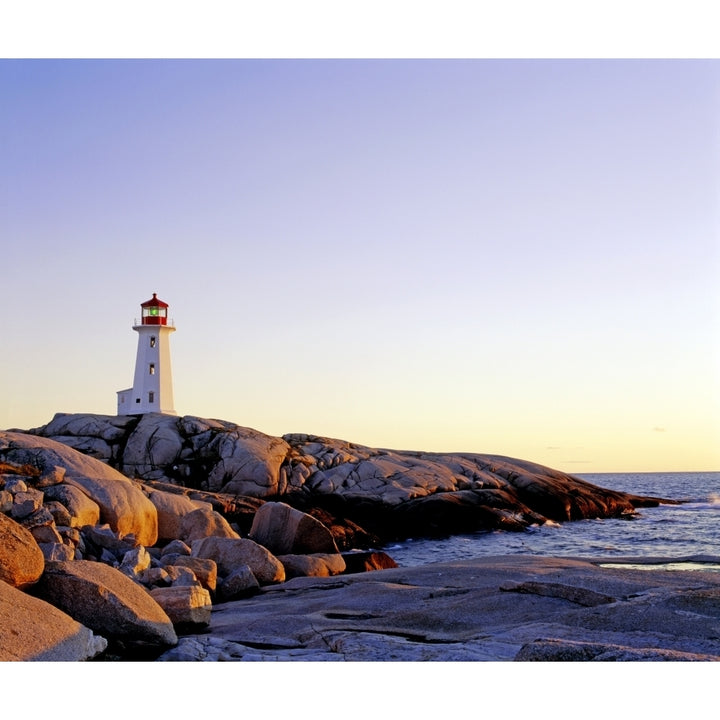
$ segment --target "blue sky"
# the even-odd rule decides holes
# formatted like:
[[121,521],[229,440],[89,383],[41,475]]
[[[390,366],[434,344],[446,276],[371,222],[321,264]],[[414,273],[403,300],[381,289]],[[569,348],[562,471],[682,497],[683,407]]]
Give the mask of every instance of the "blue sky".
[[180,413],[227,419],[274,435],[305,431],[382,447],[495,453],[521,457],[573,472],[720,469],[718,246],[720,64],[711,60],[428,60],[38,61],[0,60],[0,240],[3,256],[0,376],[0,428],[46,424],[56,411],[115,414],[115,392],[131,384],[137,337],[130,326],[153,291],[169,304],[178,329],[171,338],[176,409]]

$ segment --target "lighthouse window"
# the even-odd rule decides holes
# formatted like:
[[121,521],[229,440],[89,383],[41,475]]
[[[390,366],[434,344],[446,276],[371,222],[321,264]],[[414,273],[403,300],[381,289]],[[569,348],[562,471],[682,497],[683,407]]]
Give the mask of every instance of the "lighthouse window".
[[149,373],[150,375],[154,375],[155,373],[155,364],[153,363],[152,362],[149,366]]
[[150,347],[155,347],[156,343],[156,338],[155,336],[151,336],[150,339]]
[[154,403],[154,391],[153,393],[152,391],[148,393],[148,402],[150,403]]
[[143,308],[143,312],[142,310],[143,317],[167,317],[167,308],[149,307],[151,308]]

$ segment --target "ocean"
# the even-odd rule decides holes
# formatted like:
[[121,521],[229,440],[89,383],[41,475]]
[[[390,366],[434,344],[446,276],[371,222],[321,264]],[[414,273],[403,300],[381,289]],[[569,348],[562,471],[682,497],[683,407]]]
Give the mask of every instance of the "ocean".
[[383,549],[401,566],[409,567],[430,563],[493,555],[526,554],[571,557],[601,557],[605,558],[648,557],[685,561],[679,569],[693,569],[686,559],[701,556],[712,556],[720,572],[720,472],[682,473],[662,473],[576,474],[581,478],[597,486],[636,494],[688,501],[680,505],[664,505],[654,508],[640,508],[635,516],[629,519],[593,519],[561,523],[550,523],[521,533],[497,531],[458,535],[438,540],[410,540],[389,545]]

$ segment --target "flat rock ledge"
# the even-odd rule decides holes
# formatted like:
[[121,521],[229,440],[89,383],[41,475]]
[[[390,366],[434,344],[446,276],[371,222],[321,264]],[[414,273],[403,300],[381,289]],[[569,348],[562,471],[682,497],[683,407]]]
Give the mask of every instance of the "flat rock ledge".
[[177,645],[159,657],[160,661],[673,661],[720,661],[720,558],[685,559],[702,570],[664,571],[660,558],[612,560],[576,559],[517,555],[476,559],[324,578],[295,578],[281,585],[264,587],[257,596],[216,606],[206,632],[182,637]]

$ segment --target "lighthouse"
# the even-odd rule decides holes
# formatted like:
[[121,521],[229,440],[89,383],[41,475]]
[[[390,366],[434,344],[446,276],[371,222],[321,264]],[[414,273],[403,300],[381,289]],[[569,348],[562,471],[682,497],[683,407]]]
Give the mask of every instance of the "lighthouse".
[[139,325],[136,319],[133,329],[139,333],[133,387],[117,392],[118,415],[129,415],[153,412],[175,415],[173,393],[169,338],[171,333],[176,330],[171,320],[168,325],[168,304],[157,298],[157,294],[153,293],[152,299],[141,303],[141,317]]

